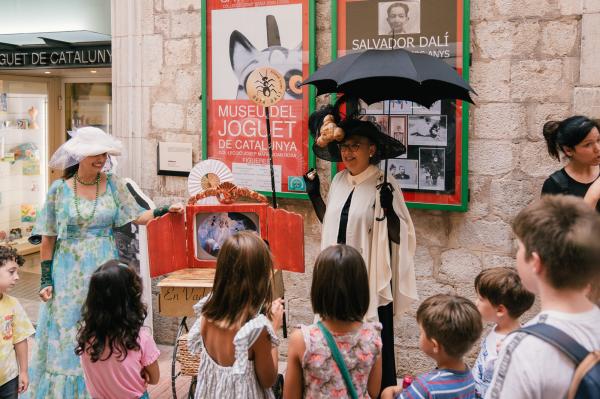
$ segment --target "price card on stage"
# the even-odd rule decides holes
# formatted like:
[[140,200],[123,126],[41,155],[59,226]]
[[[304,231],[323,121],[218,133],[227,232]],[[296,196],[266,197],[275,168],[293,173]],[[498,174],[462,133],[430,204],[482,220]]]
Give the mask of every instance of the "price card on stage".
[[[268,152],[266,106],[269,111],[274,168],[276,172],[278,197],[306,198],[303,184],[297,184],[298,179],[314,164],[309,146],[308,117],[314,106],[314,96],[309,95],[311,88],[299,85],[314,69],[314,33],[314,2],[306,0],[204,0],[203,5],[203,133],[202,154],[204,159],[208,158],[221,160],[232,169],[235,180],[254,190],[267,191],[265,182],[269,175],[250,173],[268,168],[269,162]],[[268,100],[275,92],[283,97],[277,102]]]

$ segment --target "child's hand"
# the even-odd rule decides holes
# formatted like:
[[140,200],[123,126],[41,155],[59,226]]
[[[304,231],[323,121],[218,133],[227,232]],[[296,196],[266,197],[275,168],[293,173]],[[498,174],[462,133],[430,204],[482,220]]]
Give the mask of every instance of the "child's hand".
[[18,389],[18,394],[23,393],[28,389],[29,381],[28,375],[27,371],[23,371],[21,370],[19,374],[18,381],[19,382]]
[[144,381],[147,386],[150,380],[150,376],[146,369],[144,368],[142,368],[141,373],[140,371],[141,376]]
[[283,308],[283,298],[278,298],[272,302],[271,307],[271,311],[269,317],[272,323],[273,328],[276,332],[281,326],[283,321],[284,306]]
[[39,291],[39,295],[42,301],[45,302],[46,302],[52,298],[53,294],[53,288],[52,286],[48,286]]
[[393,399],[397,396],[396,395],[400,394],[403,390],[401,386],[389,386],[382,391],[380,398],[383,399]]

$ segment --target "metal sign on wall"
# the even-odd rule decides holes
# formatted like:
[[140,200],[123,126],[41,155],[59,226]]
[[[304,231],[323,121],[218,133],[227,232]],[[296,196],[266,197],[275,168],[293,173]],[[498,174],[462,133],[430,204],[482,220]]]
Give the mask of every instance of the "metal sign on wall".
[[[378,123],[386,133],[406,144],[407,151],[401,158],[388,160],[388,175],[397,179],[409,207],[418,208],[466,211],[468,202],[467,138],[468,132],[468,106],[466,102],[445,100],[436,102],[429,109],[408,101],[388,101],[360,107],[364,117]],[[332,27],[333,58],[353,52],[375,49],[403,48],[410,51],[426,53],[443,59],[457,70],[462,77],[468,81],[469,52],[469,0],[402,0],[398,1],[348,0],[332,1],[332,15],[335,20]]]
[[[204,0],[202,4],[203,60],[203,158],[219,159],[230,167],[237,185],[264,192],[271,191],[265,107],[252,102],[249,96],[251,89],[266,91],[283,90],[283,100],[269,107],[275,181],[278,196],[290,198],[306,198],[304,182],[302,176],[313,162],[312,155],[309,151],[308,116],[313,108],[314,96],[310,95],[312,89],[297,86],[314,68],[314,2],[307,0],[273,0],[268,2],[255,0]],[[261,67],[274,68],[282,77],[281,84],[267,76],[249,81],[249,77],[253,71]]]
[[106,45],[96,46],[53,48],[46,47],[36,48],[27,48],[17,47],[9,49],[2,49],[0,46],[0,69],[59,68],[103,67],[110,67],[112,62],[111,45]]

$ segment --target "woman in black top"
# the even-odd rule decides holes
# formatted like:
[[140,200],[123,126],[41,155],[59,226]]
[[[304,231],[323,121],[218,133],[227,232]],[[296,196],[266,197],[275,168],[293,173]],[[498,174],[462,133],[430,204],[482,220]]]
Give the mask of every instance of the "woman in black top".
[[[544,124],[543,132],[547,145],[549,154],[560,162],[560,152],[569,159],[565,167],[553,173],[544,183],[542,189],[542,194],[566,194],[584,198],[590,187],[598,178],[600,174],[600,128],[598,122],[583,116],[573,116],[561,121],[550,121]],[[596,209],[600,212],[600,207],[595,200],[588,198],[587,202],[596,205]],[[600,191],[594,189],[590,191],[590,195]],[[600,187],[600,182],[594,186]]]

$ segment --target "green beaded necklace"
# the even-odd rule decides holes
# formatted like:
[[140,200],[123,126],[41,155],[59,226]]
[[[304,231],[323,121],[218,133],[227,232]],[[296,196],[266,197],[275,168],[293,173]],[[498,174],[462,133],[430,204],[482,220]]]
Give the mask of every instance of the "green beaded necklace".
[[[101,176],[100,172],[97,174],[96,179],[92,182],[85,182],[79,179],[78,173],[75,173],[74,178],[75,207],[78,219],[82,221],[81,225],[82,224],[87,223],[91,221],[95,215],[99,195],[99,191]],[[88,217],[83,217],[80,212],[79,205],[79,198],[77,194],[77,183],[88,186],[96,185],[96,192],[94,202],[93,209],[91,213]]]

